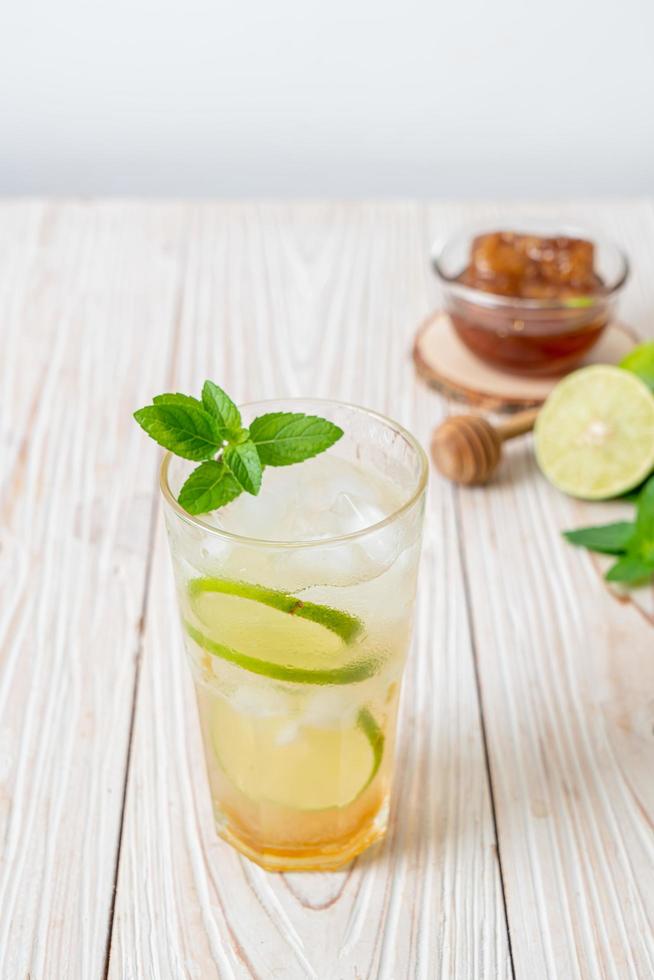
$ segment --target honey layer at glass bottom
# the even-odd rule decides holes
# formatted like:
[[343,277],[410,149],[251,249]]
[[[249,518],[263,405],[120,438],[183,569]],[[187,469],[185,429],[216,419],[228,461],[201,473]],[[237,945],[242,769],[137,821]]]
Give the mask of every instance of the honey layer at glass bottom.
[[[266,869],[278,871],[307,870],[331,870],[344,865],[386,833],[393,762],[394,737],[397,696],[385,708],[376,738],[378,751],[370,742],[370,732],[363,732],[349,722],[336,729],[323,730],[305,727],[293,737],[283,729],[289,724],[269,719],[248,720],[245,732],[240,719],[236,726],[223,702],[198,685],[197,694],[213,807],[218,833],[242,853]],[[322,805],[336,792],[340,794],[339,805]],[[216,717],[221,719],[223,730],[216,735]],[[334,766],[338,766],[336,791],[334,782]]]

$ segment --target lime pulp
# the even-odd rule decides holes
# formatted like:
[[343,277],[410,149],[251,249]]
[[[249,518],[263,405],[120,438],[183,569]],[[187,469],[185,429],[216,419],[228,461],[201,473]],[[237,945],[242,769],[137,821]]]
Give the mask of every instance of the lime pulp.
[[283,718],[251,718],[233,709],[227,700],[219,699],[212,708],[211,735],[216,758],[225,775],[237,789],[252,801],[307,811],[323,810],[346,806],[362,794],[374,778],[381,762],[384,740],[381,730],[366,707],[360,710],[355,724],[346,727],[322,728],[303,725],[295,735],[292,730],[294,721]]

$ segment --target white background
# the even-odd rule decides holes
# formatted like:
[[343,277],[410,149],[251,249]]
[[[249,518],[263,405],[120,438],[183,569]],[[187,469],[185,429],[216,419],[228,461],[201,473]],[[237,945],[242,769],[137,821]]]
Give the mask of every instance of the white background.
[[267,0],[12,0],[5,0],[0,23],[0,193],[115,193],[119,194],[341,196],[404,195],[507,197],[651,192],[654,184],[654,0],[429,0]]

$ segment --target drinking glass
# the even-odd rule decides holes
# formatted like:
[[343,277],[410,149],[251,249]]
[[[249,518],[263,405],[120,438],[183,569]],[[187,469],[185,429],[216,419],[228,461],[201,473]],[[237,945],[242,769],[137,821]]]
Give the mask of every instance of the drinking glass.
[[341,866],[383,835],[387,827],[398,703],[412,621],[428,468],[425,453],[403,427],[373,412],[337,402],[292,400],[244,405],[243,424],[268,411],[294,411],[328,418],[345,430],[342,439],[325,454],[298,465],[266,469],[259,498],[246,495],[214,514],[192,517],[176,502],[177,493],[193,465],[167,454],[160,472],[165,514],[187,654],[194,681],[217,831],[235,848],[269,870],[332,869]]

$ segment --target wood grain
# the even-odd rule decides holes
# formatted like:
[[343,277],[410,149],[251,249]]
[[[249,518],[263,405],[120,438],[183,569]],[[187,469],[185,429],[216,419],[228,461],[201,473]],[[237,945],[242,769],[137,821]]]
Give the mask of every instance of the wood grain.
[[[431,501],[414,645],[403,702],[398,777],[390,838],[343,872],[330,875],[270,875],[251,864],[215,838],[191,686],[184,663],[163,533],[156,540],[117,895],[110,973],[111,978],[170,977],[352,978],[509,977],[508,951],[451,489],[440,486]],[[190,391],[212,372],[237,396],[310,393],[352,399],[392,413],[425,439],[441,408],[428,392],[414,383],[410,361],[411,332],[429,304],[429,281],[422,249],[422,212],[414,206],[255,207],[197,208],[186,280],[176,385]]]
[[125,780],[127,743],[152,514],[154,459],[146,456],[128,414],[167,374],[177,288],[177,262],[167,250],[179,217],[165,209],[145,213],[117,206],[36,204],[3,205],[0,226],[0,443],[2,450],[0,513],[0,975],[4,978],[89,978],[103,975]]
[[[564,544],[559,529],[621,517],[628,505],[574,503],[551,489],[536,472],[527,439],[507,447],[507,463],[489,488],[459,491],[433,476],[415,632],[402,708],[398,774],[390,836],[345,871],[330,875],[268,875],[238,856],[214,834],[191,686],[183,656],[163,532],[157,521],[156,453],[129,418],[132,409],[167,387],[191,390],[213,375],[239,398],[310,394],[350,399],[393,414],[428,444],[430,430],[452,407],[414,378],[410,355],[414,329],[440,302],[428,262],[430,241],[476,219],[505,223],[512,210],[500,204],[164,204],[30,201],[0,205],[0,977],[12,980],[207,978],[430,979],[643,980],[654,975],[653,588],[615,598],[602,580],[603,562]],[[654,209],[649,202],[615,202],[521,207],[585,220],[620,241],[636,260],[621,314],[642,336],[654,336]]]

